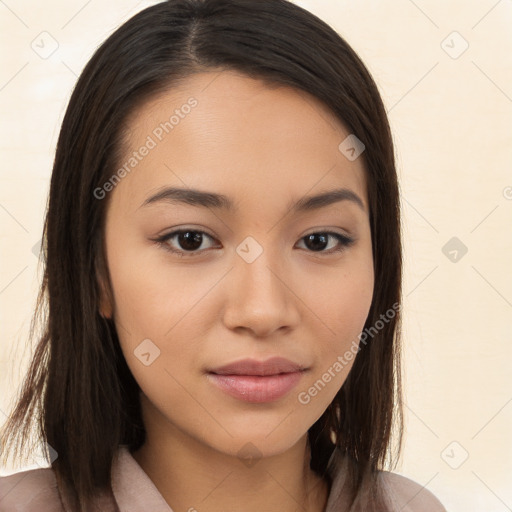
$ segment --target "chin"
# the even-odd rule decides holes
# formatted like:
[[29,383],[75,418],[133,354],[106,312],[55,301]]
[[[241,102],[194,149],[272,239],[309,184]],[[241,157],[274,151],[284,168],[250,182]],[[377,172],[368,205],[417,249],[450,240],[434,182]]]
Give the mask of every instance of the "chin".
[[258,429],[254,428],[238,431],[228,430],[232,435],[232,437],[227,435],[220,439],[208,439],[202,440],[213,448],[230,456],[239,457],[242,461],[247,460],[251,461],[264,457],[266,458],[280,455],[295,446],[299,441],[307,436],[307,430],[295,431],[291,431],[280,426],[272,432],[268,427]]

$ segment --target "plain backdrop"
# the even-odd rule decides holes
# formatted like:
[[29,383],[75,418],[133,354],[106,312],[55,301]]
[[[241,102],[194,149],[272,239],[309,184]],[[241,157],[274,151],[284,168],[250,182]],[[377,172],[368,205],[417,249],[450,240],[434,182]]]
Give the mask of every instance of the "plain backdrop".
[[[512,347],[512,1],[370,0],[313,0],[296,2],[331,24],[359,54],[376,80],[386,105],[394,137],[402,198],[404,238],[404,375],[406,427],[403,457],[395,471],[421,483],[437,495],[449,511],[500,512],[512,509],[512,387],[510,367]],[[1,132],[0,215],[0,422],[4,421],[30,356],[27,334],[41,272],[37,258],[54,152],[60,125],[74,82],[96,47],[126,19],[155,2],[79,0],[57,1],[1,0],[0,5],[0,36],[2,47],[0,79]]]

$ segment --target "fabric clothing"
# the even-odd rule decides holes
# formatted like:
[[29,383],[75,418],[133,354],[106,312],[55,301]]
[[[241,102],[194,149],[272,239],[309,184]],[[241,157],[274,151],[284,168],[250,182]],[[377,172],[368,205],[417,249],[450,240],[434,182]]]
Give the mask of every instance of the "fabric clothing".
[[[130,453],[127,446],[121,445],[113,462],[111,474],[111,491],[97,496],[95,504],[99,512],[173,512],[149,477]],[[73,512],[69,504],[69,498],[59,492],[54,471],[50,468],[41,468],[20,472],[0,478],[0,512]],[[394,473],[382,471],[379,476],[393,511],[408,512],[447,512],[435,496],[416,482]],[[344,484],[344,472],[339,470],[338,474],[332,475],[332,481],[325,512],[340,512],[334,505],[337,495]],[[331,458],[339,455],[335,452]]]

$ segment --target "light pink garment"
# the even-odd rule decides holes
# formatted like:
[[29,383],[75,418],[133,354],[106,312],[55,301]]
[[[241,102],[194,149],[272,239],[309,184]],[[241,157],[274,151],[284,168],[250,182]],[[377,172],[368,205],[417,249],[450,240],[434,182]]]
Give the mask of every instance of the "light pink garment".
[[[96,501],[97,510],[103,512],[173,512],[151,480],[132,456],[125,445],[119,447],[117,456],[112,464],[111,485],[112,492],[99,496]],[[4,477],[0,477],[0,512],[72,512],[65,497],[60,495],[53,470],[49,468],[24,471]],[[417,483],[400,475],[384,471],[379,474],[393,510],[404,512],[447,512],[434,495]],[[334,477],[325,512],[338,512],[333,505],[336,495],[343,485],[343,470]]]

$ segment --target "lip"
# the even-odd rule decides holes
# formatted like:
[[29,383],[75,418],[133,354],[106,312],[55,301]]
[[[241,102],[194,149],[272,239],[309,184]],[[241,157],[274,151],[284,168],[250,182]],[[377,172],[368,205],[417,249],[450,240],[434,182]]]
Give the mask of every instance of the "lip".
[[244,375],[261,376],[274,375],[282,373],[288,373],[300,371],[305,369],[305,366],[282,357],[273,357],[264,361],[260,361],[253,359],[245,359],[224,365],[220,367],[209,370],[209,372],[221,375]]
[[207,375],[207,379],[227,394],[241,400],[256,403],[270,402],[278,400],[284,396],[297,385],[307,368],[302,365],[281,357],[274,357],[264,361],[259,361],[252,359],[246,359],[232,363],[210,370]]

